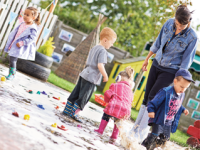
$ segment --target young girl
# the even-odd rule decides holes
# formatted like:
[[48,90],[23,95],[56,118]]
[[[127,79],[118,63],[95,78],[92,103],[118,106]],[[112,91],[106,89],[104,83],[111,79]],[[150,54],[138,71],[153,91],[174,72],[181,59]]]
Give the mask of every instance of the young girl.
[[8,53],[10,57],[10,62],[9,75],[6,77],[8,81],[14,79],[16,71],[16,66],[17,60],[18,58],[30,60],[35,60],[36,43],[37,31],[37,25],[41,24],[40,23],[40,17],[39,13],[37,9],[33,7],[29,7],[25,10],[23,18],[24,22],[20,23],[20,25],[13,30],[12,31],[9,36],[4,51]]
[[[125,71],[120,72],[116,79],[116,82],[118,83],[112,84],[111,84],[110,88],[104,94],[104,99],[108,104],[104,110],[104,114],[103,114],[101,122],[98,130],[93,130],[96,132],[97,132],[102,135],[108,123],[110,118],[112,117],[116,118],[113,120],[120,119],[128,119],[126,118],[130,117],[131,111],[131,106],[133,98],[133,94],[132,90],[134,86],[133,77],[134,72],[132,68],[130,66],[126,68]],[[113,133],[112,134],[110,138],[110,142],[115,142],[118,136],[119,131],[116,125],[114,125]]]

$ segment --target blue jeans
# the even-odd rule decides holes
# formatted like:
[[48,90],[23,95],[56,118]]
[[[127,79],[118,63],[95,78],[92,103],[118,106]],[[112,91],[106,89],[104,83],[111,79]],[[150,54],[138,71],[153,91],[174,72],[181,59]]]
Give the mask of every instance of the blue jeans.
[[169,141],[171,129],[171,125],[167,126],[167,125],[162,126],[154,123],[152,126],[152,134],[159,136],[161,134],[165,135],[165,136]]

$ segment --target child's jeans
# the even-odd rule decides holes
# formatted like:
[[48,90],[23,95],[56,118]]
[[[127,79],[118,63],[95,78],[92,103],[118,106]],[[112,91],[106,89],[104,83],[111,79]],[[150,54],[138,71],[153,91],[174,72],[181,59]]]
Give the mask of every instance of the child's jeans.
[[83,109],[88,102],[91,97],[95,87],[95,84],[92,83],[86,80],[80,76],[77,84],[70,95],[68,99],[71,103],[73,106],[76,102],[77,104],[82,111]]
[[171,125],[167,126],[167,125],[162,126],[154,123],[152,126],[152,134],[159,136],[161,134],[163,134],[166,138],[168,141],[170,137],[171,128]]

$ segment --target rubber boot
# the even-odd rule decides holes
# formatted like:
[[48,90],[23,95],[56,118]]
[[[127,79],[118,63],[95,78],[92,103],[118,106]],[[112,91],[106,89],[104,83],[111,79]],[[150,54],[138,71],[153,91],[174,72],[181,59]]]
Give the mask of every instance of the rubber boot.
[[150,127],[148,125],[148,120],[149,120],[147,108],[145,105],[141,105],[141,107],[135,123],[128,135],[128,137],[130,140],[133,136],[133,138],[138,140],[140,144],[144,139],[146,137],[147,137]]
[[158,138],[156,140],[156,147],[160,147],[165,146],[166,142],[170,139],[166,139],[168,138],[163,134],[160,134]]
[[66,115],[70,116],[72,109],[73,106],[71,102],[69,101],[67,101],[67,103],[63,112],[64,115]]
[[10,67],[9,70],[9,75],[7,76],[6,77],[7,80],[13,80],[15,76],[16,72],[16,68],[14,68]]
[[151,133],[149,134],[148,134],[147,138],[143,141],[141,145],[144,145],[142,146],[146,147],[147,150],[150,150],[151,145],[155,145],[154,144],[156,141],[157,135],[156,135],[152,133]]
[[116,139],[117,140],[119,132],[119,130],[115,124],[114,127],[111,137],[110,138],[109,144],[110,143],[112,144],[115,143]]
[[83,122],[78,115],[77,113],[76,115],[77,110],[79,112],[80,109],[77,103],[75,103],[72,108],[70,116],[71,118],[80,123],[82,123]]
[[100,125],[99,124],[99,129],[95,130],[94,131],[102,135],[108,123],[107,121],[102,119]]

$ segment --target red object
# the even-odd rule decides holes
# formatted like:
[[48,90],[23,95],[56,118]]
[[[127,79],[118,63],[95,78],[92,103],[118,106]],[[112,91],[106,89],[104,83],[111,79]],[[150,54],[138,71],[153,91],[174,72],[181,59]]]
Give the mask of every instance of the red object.
[[193,137],[188,138],[187,143],[189,145],[193,147],[198,148],[200,147],[199,145],[200,143],[198,139],[198,138],[191,136]]
[[57,126],[58,128],[62,130],[67,131],[69,129],[66,129],[64,125],[60,125],[62,126]]
[[200,120],[198,120],[194,122],[194,127],[199,128],[200,128]]
[[66,105],[66,102],[60,102],[65,105]]
[[14,112],[11,114],[17,117],[19,117],[19,114],[16,112]]
[[59,100],[58,98],[54,97],[53,96],[54,99]]
[[59,106],[56,106],[55,109],[59,109]]
[[133,93],[131,89],[131,85],[126,81],[121,81],[110,85],[109,90],[107,90],[104,94],[104,101],[108,103],[108,104],[104,110],[105,113],[114,117],[121,119],[126,117],[127,119],[131,114],[131,110],[132,104],[131,106],[133,99]]
[[104,100],[104,96],[100,94],[95,94],[95,101],[102,105],[102,106],[106,106],[107,104]]
[[197,128],[191,125],[188,127],[187,133],[192,136],[196,138],[200,139],[200,128]]

